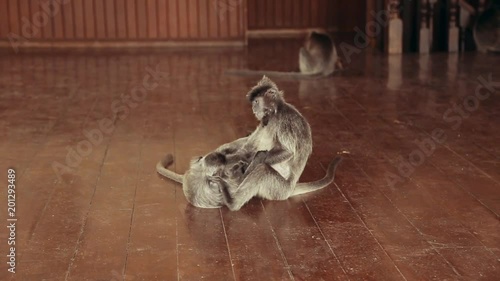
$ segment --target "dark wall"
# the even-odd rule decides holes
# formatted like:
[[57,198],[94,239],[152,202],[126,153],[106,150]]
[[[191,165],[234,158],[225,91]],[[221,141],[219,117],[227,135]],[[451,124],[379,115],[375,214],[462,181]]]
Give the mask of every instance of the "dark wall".
[[308,28],[312,27],[335,28],[339,31],[351,32],[355,26],[363,29],[365,24],[366,12],[366,1],[358,0],[248,0],[248,27],[250,30],[261,29],[281,29]]

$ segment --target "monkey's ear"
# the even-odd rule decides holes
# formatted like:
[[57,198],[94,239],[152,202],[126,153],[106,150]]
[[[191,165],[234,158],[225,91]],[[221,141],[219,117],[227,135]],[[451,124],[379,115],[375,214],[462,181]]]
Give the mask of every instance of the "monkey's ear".
[[[277,89],[269,89],[265,94],[265,95],[273,100],[278,100],[283,99],[284,94],[283,91],[281,91]],[[275,106],[273,103],[272,107],[274,108]]]
[[284,92],[280,90],[281,91],[277,91],[275,94],[275,97],[277,98],[281,98],[280,99],[284,98]]
[[218,190],[220,188],[221,178],[218,176],[207,176],[207,179],[209,188],[213,189],[214,190]]

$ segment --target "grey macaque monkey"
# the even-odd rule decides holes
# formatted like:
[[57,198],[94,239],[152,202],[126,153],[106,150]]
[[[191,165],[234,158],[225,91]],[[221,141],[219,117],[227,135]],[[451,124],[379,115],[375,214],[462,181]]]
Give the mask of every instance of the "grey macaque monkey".
[[173,156],[169,154],[161,161],[156,166],[157,172],[162,175],[177,182],[182,183],[183,187],[183,191],[188,202],[197,207],[204,208],[217,208],[224,205],[222,190],[220,187],[220,182],[227,186],[237,186],[242,182],[244,174],[253,156],[251,151],[246,151],[242,150],[242,146],[246,143],[246,138],[241,138],[229,143],[223,145],[207,155],[195,158],[191,160],[189,169],[182,175],[176,173],[166,168],[173,163]]
[[306,78],[313,78],[329,76],[337,70],[344,69],[338,55],[335,45],[331,36],[325,32],[315,31],[308,34],[303,47],[302,46],[299,52],[299,60],[298,60],[300,72],[286,72],[262,70],[262,71],[240,69],[242,70],[228,70],[224,73],[232,75],[265,75],[273,77]]
[[236,188],[226,185],[221,177],[219,183],[222,187],[225,203],[231,210],[238,210],[254,196],[270,200],[285,200],[292,196],[314,191],[322,188],[333,182],[336,168],[341,159],[340,157],[335,158],[329,166],[325,178],[311,183],[297,183],[300,176],[312,151],[312,141],[310,125],[295,107],[284,100],[283,92],[278,89],[277,85],[265,76],[250,91],[247,95],[248,100],[252,103],[252,111],[260,123],[256,130],[249,136],[243,146],[243,150],[258,150],[254,158],[255,162],[251,163],[245,172],[243,181]]

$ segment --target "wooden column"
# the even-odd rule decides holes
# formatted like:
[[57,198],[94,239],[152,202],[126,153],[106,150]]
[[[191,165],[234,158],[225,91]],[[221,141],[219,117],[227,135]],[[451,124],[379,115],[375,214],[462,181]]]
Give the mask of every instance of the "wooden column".
[[388,54],[402,54],[402,42],[403,24],[399,14],[400,0],[391,0],[389,5],[390,21],[389,19],[388,46]]
[[459,30],[457,26],[457,14],[458,16],[457,0],[450,0],[450,18],[449,23],[448,44],[448,51],[451,52],[457,52],[459,48]]
[[430,32],[428,22],[428,14],[429,0],[421,0],[420,19],[420,24],[419,45],[419,51],[421,54],[425,54],[429,53],[430,49]]
[[433,48],[434,30],[434,10],[437,0],[429,0],[429,41],[430,48],[431,52]]

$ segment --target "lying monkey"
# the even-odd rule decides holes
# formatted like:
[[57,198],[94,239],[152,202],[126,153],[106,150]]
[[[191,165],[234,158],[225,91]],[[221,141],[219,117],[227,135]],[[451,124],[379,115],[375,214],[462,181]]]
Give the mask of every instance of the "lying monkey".
[[[225,205],[229,207],[233,204],[233,195],[231,194],[243,180],[245,173],[250,168],[247,162],[240,160],[234,165],[230,164],[223,168],[219,163],[215,163],[210,160],[212,152],[203,157],[193,159],[189,168],[183,176],[167,169],[173,162],[173,158],[171,154],[167,155],[163,160],[158,163],[156,167],[158,173],[170,179],[183,184],[183,190],[187,200],[194,206],[202,208],[218,208]],[[323,179],[314,182],[306,183],[298,183],[295,192],[289,196],[298,195],[325,187],[333,182],[337,165],[341,162],[342,158],[338,157],[331,162]],[[253,162],[256,167],[263,162],[266,153],[260,152],[255,155]],[[216,171],[212,176],[205,171]],[[219,172],[222,167],[223,171]]]
[[325,77],[334,73],[336,69],[344,69],[338,56],[334,42],[330,35],[324,32],[312,31],[307,37],[303,47],[302,46],[299,52],[299,68],[300,72],[291,72],[269,71],[265,70],[261,71],[249,70],[228,70],[224,73],[234,75],[265,75],[278,77],[303,78]]
[[173,162],[173,155],[168,155],[161,161],[157,164],[156,168],[158,173],[183,185],[183,191],[188,202],[197,207],[204,208],[217,208],[224,205],[223,195],[220,187],[222,182],[226,187],[238,186],[242,181],[249,164],[252,160],[252,153],[241,149],[246,142],[247,138],[241,138],[237,140],[223,145],[207,155],[192,159],[188,170],[182,175],[176,173],[167,169]]

